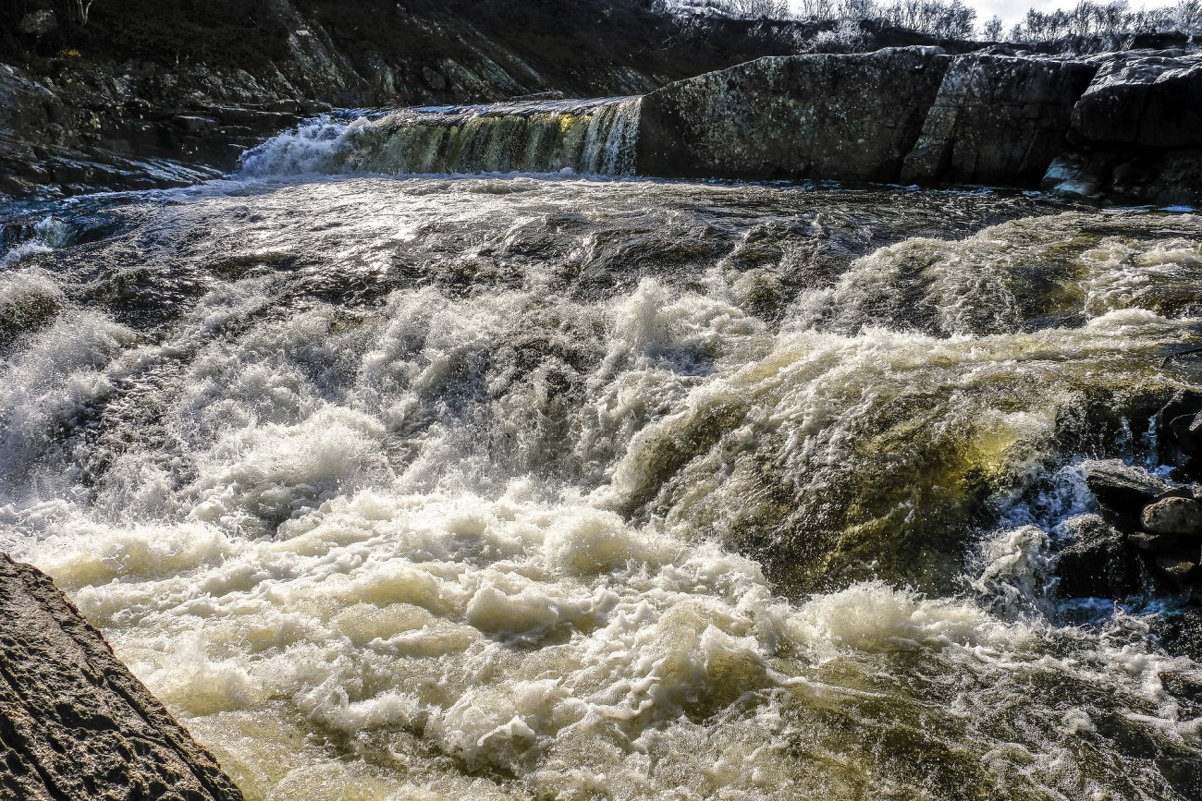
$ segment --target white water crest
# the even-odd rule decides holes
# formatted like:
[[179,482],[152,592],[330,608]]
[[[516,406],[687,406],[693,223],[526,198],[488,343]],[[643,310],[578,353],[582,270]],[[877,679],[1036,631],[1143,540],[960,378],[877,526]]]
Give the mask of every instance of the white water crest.
[[[1046,575],[1072,518],[1093,511],[1080,479],[1088,458],[1154,461],[1150,418],[1178,391],[1202,387],[1197,361],[1165,355],[1200,345],[1192,284],[1202,227],[1197,217],[1057,209],[1024,198],[577,180],[344,177],[137,202],[111,209],[98,242],[23,255],[0,276],[0,301],[30,320],[0,354],[0,547],[47,570],[152,691],[211,749],[250,799],[1188,799],[1202,758],[1199,664],[1156,647],[1147,610],[1110,605],[1087,626],[1067,617]],[[1051,301],[1024,290],[1044,278],[1061,288]]]
[[288,175],[358,173],[404,174],[545,173],[567,172],[585,175],[621,176],[634,174],[640,97],[579,101],[519,101],[480,106],[401,109],[379,116],[344,119],[325,116],[310,121],[259,146],[244,156],[240,174],[249,177],[276,177]]

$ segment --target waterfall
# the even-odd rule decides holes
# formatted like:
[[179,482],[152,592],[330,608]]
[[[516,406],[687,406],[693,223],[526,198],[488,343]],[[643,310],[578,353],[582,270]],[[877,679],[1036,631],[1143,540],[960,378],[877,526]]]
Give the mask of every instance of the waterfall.
[[621,97],[586,101],[526,101],[474,106],[405,108],[374,117],[363,116],[350,119],[323,116],[276,137],[246,154],[241,174],[252,178],[294,174],[333,174],[354,173],[409,174],[550,173],[568,171],[580,174],[616,176],[633,174],[641,97]]

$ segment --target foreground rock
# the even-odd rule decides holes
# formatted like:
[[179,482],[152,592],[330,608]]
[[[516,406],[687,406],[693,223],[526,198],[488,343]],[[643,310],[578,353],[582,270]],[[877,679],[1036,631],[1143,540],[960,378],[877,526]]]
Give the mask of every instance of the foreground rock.
[[1202,515],[1202,505],[1193,497],[1197,486],[1174,486],[1141,468],[1115,460],[1086,463],[1086,484],[1098,505],[1101,515],[1084,515],[1065,522],[1068,543],[1057,559],[1058,594],[1067,598],[1099,597],[1121,599],[1144,593],[1169,593],[1194,606],[1202,602]]
[[116,658],[99,633],[85,622],[45,575],[0,554],[0,704],[0,797],[37,801],[132,801],[139,798],[158,801],[241,801],[241,793],[221,771],[215,760],[187,733]]

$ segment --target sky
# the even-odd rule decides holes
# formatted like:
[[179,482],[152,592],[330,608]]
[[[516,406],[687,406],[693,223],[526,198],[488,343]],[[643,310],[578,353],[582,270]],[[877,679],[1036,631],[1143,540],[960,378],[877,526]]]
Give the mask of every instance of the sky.
[[[1068,9],[1077,6],[1077,0],[964,0],[966,5],[974,7],[978,13],[978,20],[980,24],[996,15],[1001,17],[1008,27],[1017,22],[1032,8],[1046,12],[1058,9]],[[1139,2],[1139,0],[1133,0],[1128,3],[1132,9],[1161,7],[1167,5],[1174,5],[1174,2]]]
[[[964,0],[965,4],[975,8],[978,13],[978,24],[982,24],[995,15],[1000,16],[1008,28],[1025,16],[1027,10],[1031,8],[1046,12],[1061,8],[1067,9],[1077,5],[1077,0]],[[1134,9],[1143,7],[1152,8],[1175,4],[1175,0],[1149,0],[1145,2],[1138,0],[1129,0],[1129,5]],[[1102,3],[1107,0],[1097,0]]]

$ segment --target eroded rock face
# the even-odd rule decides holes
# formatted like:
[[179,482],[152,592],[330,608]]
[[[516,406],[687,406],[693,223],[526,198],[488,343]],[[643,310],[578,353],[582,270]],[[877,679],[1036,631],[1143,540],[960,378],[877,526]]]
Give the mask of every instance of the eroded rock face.
[[141,798],[159,801],[241,801],[242,795],[213,759],[115,657],[99,633],[84,621],[45,574],[0,555],[0,670],[0,797],[36,801],[128,801]]
[[922,183],[957,183],[1037,186],[1063,144],[1075,104],[1092,79],[1097,67],[1087,63],[990,55],[967,54],[957,57],[948,69],[914,150],[906,158],[901,180]]
[[1169,204],[1202,204],[1202,55],[1175,51],[1118,53],[1076,60],[1013,51],[968,53],[953,58],[932,47],[905,47],[865,54],[817,55],[767,58],[666,86],[644,98],[639,143],[639,174],[685,178],[896,180],[928,185],[973,184],[1042,188],[1056,193],[1112,201]]
[[896,181],[905,157],[913,147],[951,59],[936,47],[888,48],[867,54],[828,54],[763,58],[740,66],[672,84],[643,98],[638,146],[639,174],[656,176],[762,179],[812,178],[881,181]]

